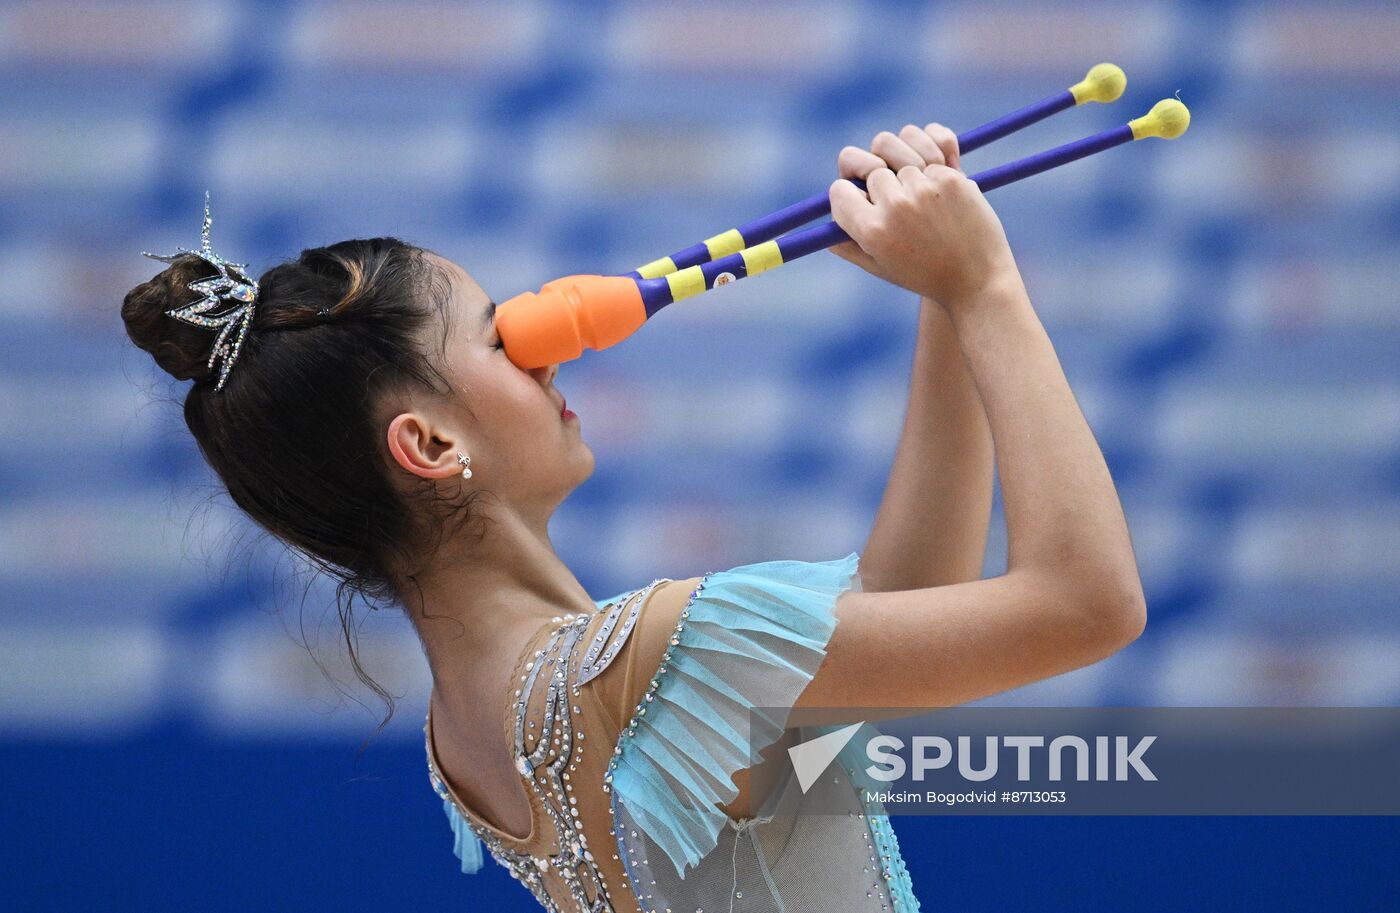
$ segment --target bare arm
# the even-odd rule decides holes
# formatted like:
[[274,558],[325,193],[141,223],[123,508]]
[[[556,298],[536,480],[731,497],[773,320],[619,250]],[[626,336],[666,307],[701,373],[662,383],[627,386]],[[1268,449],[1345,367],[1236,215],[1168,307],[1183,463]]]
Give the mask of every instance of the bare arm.
[[868,592],[917,589],[978,579],[983,569],[992,500],[993,464],[992,438],[981,399],[960,348],[952,320],[941,304],[922,296],[907,410],[891,471],[870,536],[860,558],[861,585]]
[[[862,587],[868,592],[914,589],[978,579],[982,574],[991,509],[993,473],[992,439],[978,391],[965,362],[948,311],[932,297],[921,295],[916,346],[904,423],[889,478],[860,563]],[[958,139],[952,131],[935,122],[921,129],[909,123],[896,135],[885,130],[875,136],[868,151],[848,145],[837,158],[838,175],[865,180],[875,169],[944,164],[955,169],[959,163]],[[832,252],[883,278],[890,278],[879,264],[853,241],[835,246]]]
[[994,578],[895,592],[848,592],[838,602],[838,622],[822,666],[795,706],[810,708],[943,706],[982,697],[1096,662],[1132,641],[1145,625],[1145,603],[1123,512],[1108,468],[1069,386],[1049,338],[1032,307],[999,222],[977,186],[953,168],[935,165],[872,172],[868,198],[845,180],[832,185],[833,216],[892,281],[935,298],[947,307],[990,426],[1005,503],[1009,546],[1008,571]]

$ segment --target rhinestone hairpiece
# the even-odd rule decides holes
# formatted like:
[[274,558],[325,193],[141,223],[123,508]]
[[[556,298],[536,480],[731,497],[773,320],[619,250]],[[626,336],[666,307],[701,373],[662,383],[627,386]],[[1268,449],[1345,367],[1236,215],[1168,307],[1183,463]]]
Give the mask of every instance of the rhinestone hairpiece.
[[[222,358],[218,380],[214,387],[215,391],[221,390],[232,367],[239,355],[253,317],[259,285],[246,274],[246,265],[225,260],[210,248],[210,229],[211,223],[209,194],[206,190],[204,217],[199,251],[180,248],[174,254],[160,255],[142,251],[142,255],[166,263],[172,263],[183,254],[194,254],[216,268],[219,275],[189,283],[188,288],[202,295],[202,299],[164,312],[169,316],[189,324],[218,331],[207,365],[212,371],[216,360]],[[210,313],[226,302],[233,302],[236,306],[216,316]],[[228,338],[235,333],[231,346]]]

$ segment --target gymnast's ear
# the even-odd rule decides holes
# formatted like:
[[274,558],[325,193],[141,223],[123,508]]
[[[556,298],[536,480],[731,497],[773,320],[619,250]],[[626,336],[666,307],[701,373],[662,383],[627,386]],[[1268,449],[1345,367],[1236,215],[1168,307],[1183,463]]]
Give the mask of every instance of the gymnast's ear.
[[456,451],[470,452],[468,448],[448,429],[434,425],[426,416],[416,412],[399,413],[390,423],[387,432],[387,446],[392,459],[405,471],[426,479],[445,478],[461,472]]

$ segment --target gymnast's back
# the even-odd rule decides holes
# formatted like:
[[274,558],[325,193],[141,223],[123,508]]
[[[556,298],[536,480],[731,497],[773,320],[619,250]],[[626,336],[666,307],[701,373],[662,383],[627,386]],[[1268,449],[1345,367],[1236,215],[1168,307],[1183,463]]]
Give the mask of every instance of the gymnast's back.
[[[497,830],[466,807],[450,789],[435,755],[430,712],[424,726],[430,784],[442,800],[464,874],[479,871],[486,850],[548,910],[582,913],[793,911],[918,911],[893,829],[850,753],[856,739],[804,793],[780,749],[766,753],[776,761],[754,765],[754,752],[821,735],[825,727],[784,732],[789,711],[820,665],[836,623],[836,600],[844,591],[861,589],[856,553],[830,562],[768,561],[681,580],[664,578],[604,601],[591,614],[559,616],[524,647],[514,666],[506,732],[531,808],[531,827],[524,838]],[[761,789],[739,789],[751,770],[774,772]],[[730,817],[737,805],[747,807],[743,817]]]

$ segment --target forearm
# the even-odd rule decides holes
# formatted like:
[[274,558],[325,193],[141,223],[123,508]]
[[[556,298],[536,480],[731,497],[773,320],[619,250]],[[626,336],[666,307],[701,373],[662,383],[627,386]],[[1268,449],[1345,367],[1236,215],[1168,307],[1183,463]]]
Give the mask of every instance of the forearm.
[[941,304],[922,298],[906,414],[894,461],[870,536],[860,558],[862,585],[868,591],[909,590],[974,580],[981,577],[991,510],[993,474],[992,438],[981,400],[960,348],[953,324]]
[[971,306],[950,308],[957,334],[991,427],[1006,518],[1008,541],[1008,573],[1024,568],[1050,570],[1054,579],[1068,579],[1118,598],[1141,598],[1140,584],[1127,526],[1117,493],[1102,453],[1074,397],[1049,338],[1032,307],[1017,271],[997,276]]

